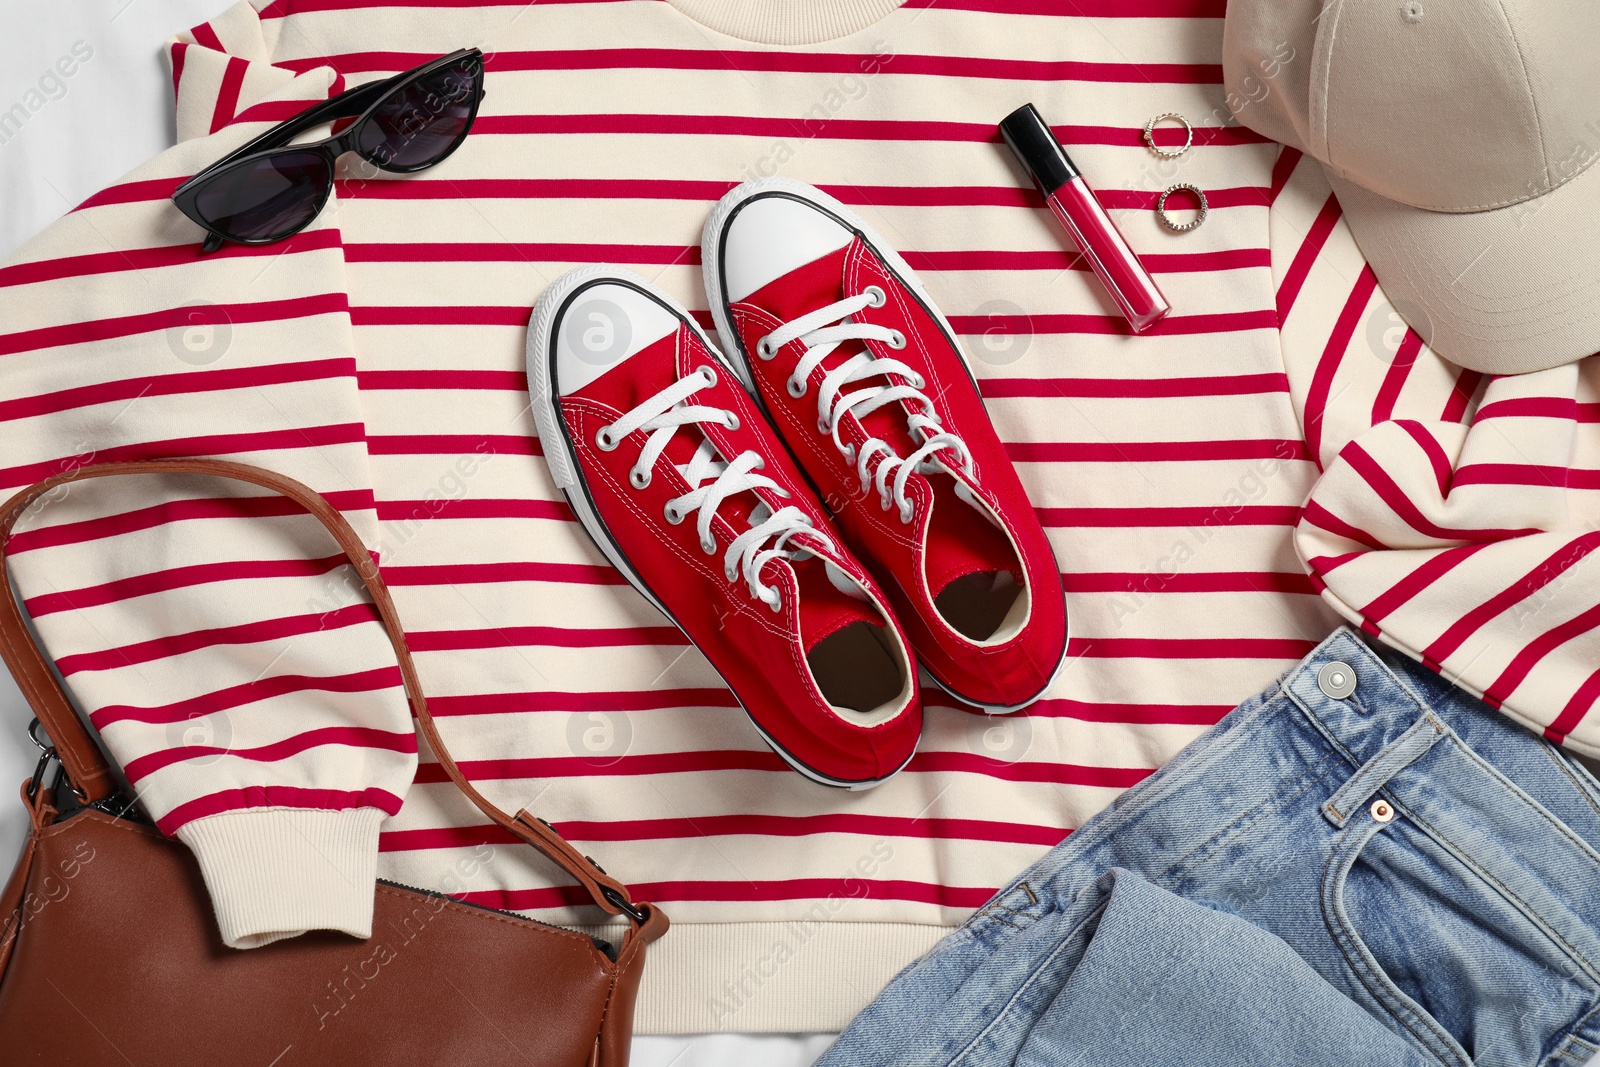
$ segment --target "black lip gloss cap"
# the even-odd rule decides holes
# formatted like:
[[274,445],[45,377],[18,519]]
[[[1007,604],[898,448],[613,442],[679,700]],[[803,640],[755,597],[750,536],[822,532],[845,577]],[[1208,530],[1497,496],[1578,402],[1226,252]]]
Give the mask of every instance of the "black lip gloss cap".
[[1030,102],[1013,112],[999,123],[999,129],[1005,141],[1026,169],[1041,192],[1047,197],[1053,195],[1060,187],[1078,176],[1079,172],[1035,107]]

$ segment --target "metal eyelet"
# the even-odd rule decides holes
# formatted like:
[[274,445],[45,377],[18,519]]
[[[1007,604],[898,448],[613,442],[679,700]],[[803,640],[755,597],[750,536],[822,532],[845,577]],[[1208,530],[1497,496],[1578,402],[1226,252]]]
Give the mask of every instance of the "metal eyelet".
[[919,390],[924,389],[927,383],[925,377],[918,373],[913,372],[908,379],[912,387]]
[[857,448],[853,445],[846,445],[842,450],[842,455],[846,462],[852,464],[857,460]]
[[886,302],[886,295],[884,291],[881,287],[874,285],[866,287],[862,293],[872,299],[868,306],[875,308],[882,307]]
[[763,360],[771,360],[776,355],[776,351],[770,342],[770,338],[764,337],[758,340],[756,347],[756,353],[758,357]]
[[652,472],[647,470],[642,471],[636,468],[630,471],[629,477],[630,483],[635,489],[642,490],[646,488],[651,484],[652,478]]
[[664,517],[669,524],[678,525],[684,520],[685,516],[674,504],[669,502],[664,508]]
[[909,506],[900,507],[899,515],[900,519],[903,524],[910,524],[914,516],[914,508]]
[[887,343],[889,348],[897,351],[905,349],[907,345],[907,340],[905,334],[898,330],[894,330],[890,339]]
[[737,580],[737,573],[735,569],[731,568],[725,568],[725,576],[728,582],[732,583]]
[[781,595],[777,595],[773,601],[767,602],[769,608],[775,613],[781,612],[783,607],[783,603]]
[[705,381],[708,386],[715,386],[718,381],[718,375],[714,368],[708,365],[703,365],[699,370],[699,374]]
[[832,426],[827,418],[818,418],[817,424],[818,432],[824,435],[830,435],[832,432]]
[[714,538],[700,541],[700,547],[705,554],[710,555],[715,553],[717,546]]
[[795,378],[792,374],[786,381],[786,390],[791,397],[798,399],[804,397],[808,390],[808,384]]
[[741,423],[736,413],[728,412],[728,418],[724,423],[724,428],[730,431],[737,431],[741,428]]
[[603,451],[610,451],[615,450],[620,442],[610,432],[610,427],[603,427],[595,434],[595,445]]

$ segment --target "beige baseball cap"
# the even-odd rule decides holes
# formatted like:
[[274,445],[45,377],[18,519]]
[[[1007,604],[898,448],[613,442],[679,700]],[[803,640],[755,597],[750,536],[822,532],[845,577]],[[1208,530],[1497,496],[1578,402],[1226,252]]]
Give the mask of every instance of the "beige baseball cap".
[[1496,373],[1522,373],[1566,363],[1600,351],[1600,165],[1600,0],[1228,0],[1224,37],[1224,68],[1229,106],[1243,125],[1317,158],[1326,171],[1356,240],[1394,307],[1436,352],[1461,366]]

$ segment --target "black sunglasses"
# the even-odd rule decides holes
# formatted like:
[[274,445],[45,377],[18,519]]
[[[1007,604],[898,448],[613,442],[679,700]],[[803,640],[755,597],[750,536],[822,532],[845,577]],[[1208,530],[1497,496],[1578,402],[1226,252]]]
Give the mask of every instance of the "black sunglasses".
[[[484,95],[484,61],[480,49],[458,50],[391,78],[350,89],[272,128],[178,186],[171,199],[182,212],[209,232],[200,251],[215,252],[226,240],[252,246],[287,238],[309,225],[322,210],[333,187],[336,160],[352,150],[379,169],[403,174],[431,167],[449,156],[469,133]],[[291,139],[322,123],[354,118],[344,130],[317,143],[290,144]]]

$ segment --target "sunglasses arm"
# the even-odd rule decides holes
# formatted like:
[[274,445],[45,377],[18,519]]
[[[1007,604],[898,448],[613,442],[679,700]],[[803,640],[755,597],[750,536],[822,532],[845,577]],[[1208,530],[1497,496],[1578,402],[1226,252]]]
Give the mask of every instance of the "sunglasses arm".
[[302,133],[317,126],[341,119],[358,117],[386,92],[392,78],[348,90],[309,109],[258,136],[205,169],[211,170],[258,151],[285,146]]
[[[202,170],[180,185],[173,195],[173,200],[181,200],[181,194],[220,168],[254,153],[286,146],[302,133],[323,124],[358,118],[398,85],[422,71],[474,53],[474,49],[461,49],[419,68],[353,88],[311,107],[292,118],[270,129]],[[211,253],[220,249],[226,241],[222,236],[211,231],[202,242],[201,253]],[[480,102],[486,94],[481,87],[481,70],[477,95]]]

